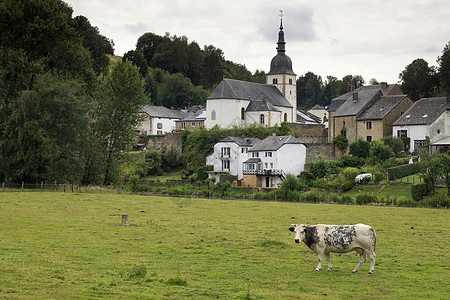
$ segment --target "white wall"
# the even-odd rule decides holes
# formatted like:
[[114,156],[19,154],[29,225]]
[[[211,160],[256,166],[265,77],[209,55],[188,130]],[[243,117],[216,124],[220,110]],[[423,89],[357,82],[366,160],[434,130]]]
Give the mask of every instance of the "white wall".
[[428,136],[428,126],[424,125],[415,125],[399,126],[395,126],[394,124],[393,129],[393,136],[397,138],[398,130],[407,130],[407,135],[410,139],[410,152],[414,152],[414,141],[417,140],[425,140],[425,136]]
[[[151,133],[148,134],[154,135],[158,134],[158,131],[160,131],[160,134],[163,134],[172,132],[175,128],[176,125],[175,122],[176,119],[160,118],[152,118],[152,128]],[[157,128],[157,126],[159,122],[162,126],[161,130]]]
[[[209,129],[217,125],[223,128],[227,128],[233,126],[231,125],[240,124],[245,125],[245,120],[241,120],[241,110],[242,108],[246,109],[250,102],[249,100],[229,99],[208,99],[206,106],[206,114],[205,127]],[[216,119],[212,121],[212,111],[214,110],[216,114]]]
[[[245,151],[246,147],[241,147],[234,142],[219,142],[214,145],[214,153],[207,157],[207,164],[214,166],[214,172],[220,173],[225,171],[222,168],[222,160],[226,160],[221,157],[223,147],[230,147],[230,153],[229,157],[230,165],[229,174],[239,177],[238,178],[240,181],[243,177],[243,162],[248,159],[248,153]],[[242,148],[244,148],[244,153],[242,153]]]

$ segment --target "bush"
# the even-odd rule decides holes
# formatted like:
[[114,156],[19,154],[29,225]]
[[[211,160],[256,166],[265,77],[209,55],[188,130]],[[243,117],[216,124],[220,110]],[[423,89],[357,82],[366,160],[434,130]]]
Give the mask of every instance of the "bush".
[[342,204],[351,204],[355,201],[354,200],[350,195],[344,194],[346,195],[338,196],[336,198],[336,202]]
[[350,181],[354,181],[356,176],[360,173],[360,170],[356,168],[352,167],[348,167],[344,169],[343,173],[346,179]]
[[416,183],[411,186],[411,194],[413,199],[418,202],[419,201],[429,194],[430,190],[430,186],[426,183]]
[[360,138],[356,141],[351,143],[349,149],[349,154],[353,155],[355,157],[366,158],[370,155],[370,151],[371,145],[369,142],[362,140],[362,138]]
[[352,181],[348,181],[342,184],[342,189],[344,192],[347,191],[351,190],[354,186],[355,185],[355,181],[353,179]]
[[424,162],[419,162],[411,164],[406,164],[401,166],[393,167],[388,169],[388,176],[389,180],[395,180],[395,179],[404,177],[421,172],[425,165]]
[[336,147],[342,150],[346,149],[348,145],[348,140],[345,136],[341,135],[337,135],[333,140],[333,144],[334,143]]
[[[301,187],[301,185],[300,181],[295,175],[291,174],[288,173],[282,183],[279,189],[279,194],[281,198],[287,200],[298,199],[298,191]],[[295,193],[294,194],[295,191],[297,196],[295,199]]]
[[145,277],[147,273],[147,269],[145,265],[134,266],[130,271],[127,272],[128,277],[131,278],[141,278]]
[[365,159],[354,156],[343,155],[341,159],[340,160],[342,164],[343,167],[352,167],[359,168],[365,164]]
[[203,166],[197,169],[197,179],[203,181],[207,179],[208,177],[208,173],[205,171],[211,171],[213,170],[213,166],[211,165],[205,165],[207,166]]
[[377,183],[383,181],[384,177],[383,173],[379,172],[376,172],[374,175],[374,181]]
[[139,190],[138,183],[140,176],[136,174],[132,175],[131,175],[128,182],[128,187],[131,192],[137,192]]
[[322,178],[329,174],[329,162],[322,157],[319,157],[319,158],[317,161],[311,162],[310,167],[310,171],[312,175],[316,178]]
[[395,203],[397,206],[414,207],[418,206],[418,202],[415,201],[411,199],[407,198],[403,196],[402,196],[397,199],[395,199]]
[[306,171],[302,171],[299,176],[300,183],[305,186],[308,186],[313,182],[314,178],[314,177],[310,172]]
[[378,200],[377,196],[373,194],[360,193],[356,195],[356,204],[360,205],[370,203],[378,202]]

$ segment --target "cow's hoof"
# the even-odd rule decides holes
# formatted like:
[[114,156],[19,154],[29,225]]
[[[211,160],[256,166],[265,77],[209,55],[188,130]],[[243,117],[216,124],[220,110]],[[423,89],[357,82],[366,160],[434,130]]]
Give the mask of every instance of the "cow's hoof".
[[331,268],[326,271],[330,272],[332,269]]
[[357,273],[359,271],[357,270],[353,270],[352,273]]
[[316,272],[320,271],[320,269],[315,269]]
[[368,274],[373,274],[373,271],[369,271]]

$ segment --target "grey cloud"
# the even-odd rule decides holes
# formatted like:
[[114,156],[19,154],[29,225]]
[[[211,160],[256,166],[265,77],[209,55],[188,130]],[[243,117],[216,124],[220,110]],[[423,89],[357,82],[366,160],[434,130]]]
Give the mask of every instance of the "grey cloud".
[[138,34],[143,33],[145,32],[146,26],[143,22],[139,22],[136,24],[125,24],[124,26],[127,32],[134,34]]

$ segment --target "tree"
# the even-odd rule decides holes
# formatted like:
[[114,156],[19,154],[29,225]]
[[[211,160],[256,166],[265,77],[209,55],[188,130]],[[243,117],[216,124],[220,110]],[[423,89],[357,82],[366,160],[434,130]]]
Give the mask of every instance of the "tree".
[[307,72],[304,76],[300,76],[297,80],[297,105],[302,108],[306,109],[310,108],[316,104],[321,104],[322,96],[322,88],[323,84],[321,76],[316,75],[311,72]]
[[143,105],[148,104],[148,99],[144,93],[144,81],[140,76],[138,68],[128,61],[115,64],[110,73],[101,83],[94,96],[96,101],[94,127],[95,136],[98,140],[98,144],[102,146],[103,159],[105,163],[104,177],[103,184],[110,184],[116,182],[120,173],[119,165],[123,160],[125,152],[133,144],[135,137],[134,128],[140,123],[142,119],[138,114]]
[[139,37],[136,46],[136,51],[140,52],[144,57],[147,61],[148,64],[151,65],[157,47],[164,39],[164,38],[160,36],[153,33],[148,32]]
[[323,98],[323,102],[322,100],[323,105],[329,105],[331,102],[331,100],[341,95],[340,90],[340,82],[336,77],[332,76],[327,76],[327,78],[323,86],[323,93],[322,91]]
[[181,37],[174,36],[172,37],[165,37],[162,42],[157,45],[153,58],[151,62],[151,66],[167,70],[171,74],[180,73],[187,77],[189,67],[188,50],[187,38],[185,36]]
[[3,161],[2,171],[7,178],[16,181],[36,182],[54,180],[61,182],[80,182],[84,171],[84,167],[82,159],[87,141],[88,130],[87,105],[86,97],[82,91],[82,85],[74,80],[66,80],[49,73],[38,75],[32,89],[21,92],[20,96],[14,106],[11,118],[8,123],[9,132],[1,146],[2,157],[9,157]]
[[381,140],[384,144],[390,147],[393,151],[395,155],[397,155],[405,149],[405,146],[403,141],[400,137],[386,136],[388,137],[383,137]]
[[450,42],[448,42],[444,48],[440,57],[438,57],[437,62],[439,66],[438,69],[438,75],[439,81],[443,91],[447,94],[450,94]]
[[[202,76],[201,83],[204,88],[209,89],[214,85],[219,83],[223,78],[224,73],[223,68],[221,63],[222,59],[221,54],[220,56],[221,50],[219,49],[215,49],[213,50],[205,46],[205,50],[210,49],[204,52],[204,57],[202,69]],[[211,47],[213,46],[208,46]]]
[[72,21],[72,25],[80,35],[83,39],[83,43],[84,47],[90,51],[93,61],[93,66],[95,71],[97,75],[107,72],[110,60],[106,54],[114,55],[113,41],[100,34],[98,28],[92,26],[87,18],[83,16],[76,16]]
[[315,161],[311,162],[310,167],[310,173],[316,178],[322,178],[326,176],[329,172],[330,170],[330,166],[329,162],[322,157],[319,157],[319,159]]
[[363,77],[360,75],[347,75],[343,77],[340,83],[340,94],[344,94],[348,92],[347,89],[350,85],[354,89],[356,89],[364,85],[365,81]]
[[433,67],[429,67],[427,62],[424,60],[420,58],[416,59],[410,64],[406,66],[404,71],[398,75],[401,82],[401,87],[403,92],[409,95],[413,101],[426,97],[431,97],[435,92],[437,87],[436,82],[436,73]]
[[382,141],[374,141],[370,150],[370,158],[373,162],[380,163],[393,157],[395,155],[390,147],[385,145]]
[[361,138],[358,138],[356,141],[351,143],[349,149],[349,154],[354,156],[356,157],[365,158],[369,157],[370,153],[370,150],[371,146],[369,142],[365,141]]
[[149,69],[147,61],[141,53],[137,51],[132,50],[125,53],[122,59],[123,62],[127,60],[128,60],[139,69],[139,72],[143,78],[144,77],[148,74],[148,69]]
[[300,181],[295,175],[288,173],[283,180],[279,189],[279,193],[282,199],[286,199],[286,200],[290,199],[293,200],[298,198],[298,192],[300,189],[302,185]]
[[333,140],[333,142],[337,148],[341,150],[345,150],[347,148],[348,144],[348,140],[345,136],[341,135],[337,135]]

